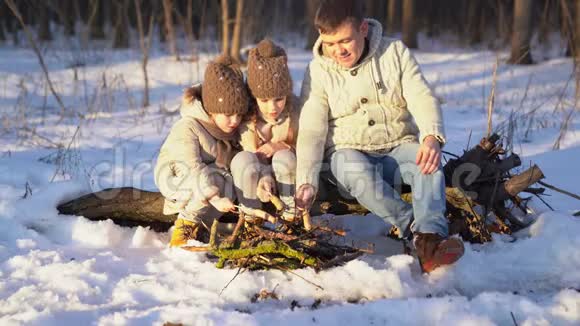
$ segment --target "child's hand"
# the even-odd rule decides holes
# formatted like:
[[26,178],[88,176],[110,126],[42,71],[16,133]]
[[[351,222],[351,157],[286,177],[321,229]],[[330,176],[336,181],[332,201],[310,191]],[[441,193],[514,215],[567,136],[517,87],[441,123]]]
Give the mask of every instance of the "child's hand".
[[270,176],[264,176],[259,180],[257,188],[257,196],[260,201],[265,203],[270,201],[270,196],[274,193],[275,189],[275,179]]
[[270,158],[278,151],[290,148],[288,145],[283,142],[268,142],[259,147],[256,154],[261,155],[266,158]]
[[209,203],[219,211],[224,213],[227,212],[235,210],[235,206],[231,199],[230,199],[226,197],[220,197],[216,195],[209,200]]

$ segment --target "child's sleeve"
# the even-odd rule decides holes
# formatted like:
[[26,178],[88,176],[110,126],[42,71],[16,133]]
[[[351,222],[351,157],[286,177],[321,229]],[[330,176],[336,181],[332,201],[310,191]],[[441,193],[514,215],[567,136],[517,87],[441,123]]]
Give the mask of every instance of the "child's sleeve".
[[201,155],[201,148],[199,139],[192,127],[186,120],[182,119],[175,124],[165,142],[163,149],[167,158],[157,163],[166,165],[161,168],[166,172],[160,172],[156,179],[157,185],[163,195],[167,198],[174,200],[190,200],[192,196],[202,199],[208,199],[219,193],[219,188],[213,184],[211,176],[212,168],[203,162]]

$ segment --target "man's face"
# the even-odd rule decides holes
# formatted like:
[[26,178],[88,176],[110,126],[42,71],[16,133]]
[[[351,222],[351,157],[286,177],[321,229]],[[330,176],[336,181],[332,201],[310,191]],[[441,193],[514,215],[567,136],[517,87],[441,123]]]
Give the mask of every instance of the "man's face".
[[364,40],[368,33],[368,22],[364,21],[359,26],[355,26],[353,22],[344,22],[334,31],[328,34],[322,33],[320,34],[322,41],[323,51],[342,67],[347,68],[353,67],[359,60],[364,50],[365,42]]

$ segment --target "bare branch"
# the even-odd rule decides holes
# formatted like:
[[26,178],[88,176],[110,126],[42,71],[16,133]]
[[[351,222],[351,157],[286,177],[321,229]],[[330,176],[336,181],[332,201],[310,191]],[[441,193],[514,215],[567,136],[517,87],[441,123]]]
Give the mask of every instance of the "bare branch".
[[148,78],[147,67],[151,42],[152,28],[153,30],[154,15],[150,15],[150,18],[146,37],[144,34],[142,14],[141,9],[141,0],[135,0],[136,13],[137,19],[137,24],[139,33],[140,45],[142,52],[142,65],[141,65],[144,77],[144,85],[143,107],[149,107],[149,82]]
[[497,71],[499,64],[499,55],[497,55],[496,58],[496,62],[494,66],[492,81],[492,86],[488,100],[488,113],[487,111],[488,116],[487,125],[487,137],[491,136],[492,128],[492,116],[494,107],[495,97],[495,93],[497,78]]
[[67,110],[59,95],[56,91],[52,82],[50,78],[49,73],[41,53],[28,27],[25,23],[16,5],[13,0],[5,0],[6,4],[17,19],[22,27],[29,42],[38,58],[40,64],[43,71],[49,87],[59,106],[61,110],[61,120]]

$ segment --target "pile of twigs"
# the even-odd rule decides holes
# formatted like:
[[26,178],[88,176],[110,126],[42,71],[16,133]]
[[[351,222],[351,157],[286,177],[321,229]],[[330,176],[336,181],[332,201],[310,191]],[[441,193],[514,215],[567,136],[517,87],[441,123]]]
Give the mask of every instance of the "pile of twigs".
[[522,216],[530,213],[527,206],[530,197],[521,197],[522,192],[541,197],[545,188],[531,187],[545,177],[540,168],[535,165],[520,173],[514,174],[512,170],[522,165],[518,155],[512,152],[509,156],[499,142],[500,136],[494,133],[489,137],[483,138],[479,144],[448,162],[444,167],[447,188],[446,194],[447,200],[447,216],[450,223],[450,232],[460,234],[464,240],[479,243],[491,241],[491,233],[497,233],[510,234],[528,226],[530,222],[524,222],[514,215],[518,211]]
[[210,229],[210,237],[209,246],[205,247],[186,246],[181,248],[190,251],[207,251],[209,256],[217,259],[216,268],[222,268],[226,267],[253,270],[269,269],[290,270],[308,267],[313,268],[317,271],[343,264],[360,256],[364,253],[371,253],[373,248],[358,248],[342,244],[336,239],[345,235],[344,230],[336,230],[323,226],[312,226],[309,215],[305,213],[291,221],[287,221],[270,214],[262,210],[239,206],[239,218],[233,233],[229,236],[222,238],[217,234],[218,223],[216,219]]

